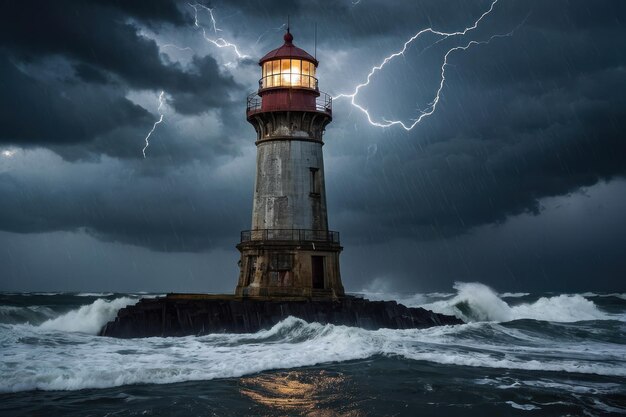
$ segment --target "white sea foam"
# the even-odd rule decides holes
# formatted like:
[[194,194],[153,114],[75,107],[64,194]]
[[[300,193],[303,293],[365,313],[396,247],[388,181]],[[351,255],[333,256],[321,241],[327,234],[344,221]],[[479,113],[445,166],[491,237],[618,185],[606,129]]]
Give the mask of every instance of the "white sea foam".
[[[138,383],[169,383],[241,376],[273,369],[302,367],[324,363],[363,359],[376,355],[398,356],[411,360],[463,366],[600,374],[624,377],[626,373],[622,346],[608,343],[575,341],[571,342],[552,341],[526,335],[514,328],[503,333],[504,326],[493,323],[477,323],[421,329],[399,330],[383,329],[374,331],[342,326],[312,324],[290,317],[269,329],[252,334],[215,334],[199,337],[132,339],[128,340],[98,337],[82,333],[51,334],[41,328],[24,326],[14,329],[18,334],[1,342],[5,356],[0,365],[0,391],[5,392],[39,389],[48,390],[71,390],[108,387]],[[108,309],[97,304],[91,309],[100,311]],[[83,311],[83,316],[97,315]],[[127,301],[118,300],[120,306]]]
[[618,415],[622,415],[626,414],[626,407],[614,407],[604,403],[598,399],[594,398],[593,400],[592,398],[594,408],[599,410],[603,412],[604,413],[610,413]]
[[114,293],[110,292],[86,292],[84,293],[79,293],[75,294],[76,296],[83,297],[106,297],[114,295]]
[[361,291],[354,294],[354,295],[361,296],[371,301],[392,300],[409,307],[417,307],[429,303],[444,300],[455,295],[454,293],[433,292],[431,293],[402,293],[382,291],[370,291],[365,289]]
[[453,293],[447,293],[437,292],[433,292],[431,293],[427,293],[426,295],[427,297],[436,298],[446,298],[451,297],[455,294]]
[[560,390],[572,393],[583,394],[595,394],[599,393],[606,394],[615,394],[620,393],[623,388],[621,384],[615,383],[603,383],[584,381],[572,381],[568,383],[545,380],[527,380],[520,383],[524,386],[527,386],[551,389]]
[[614,297],[626,300],[626,293],[609,293],[601,294],[589,292],[580,294],[564,294],[551,297],[542,297],[532,302],[517,304],[510,304],[516,300],[503,300],[526,297],[532,294],[525,292],[506,292],[499,294],[484,284],[478,283],[456,283],[454,287],[458,293],[419,293],[411,294],[388,291],[386,286],[380,281],[375,280],[371,285],[357,294],[374,301],[381,300],[394,300],[409,307],[420,307],[443,314],[454,315],[468,322],[487,321],[494,321],[503,322],[521,319],[529,319],[559,322],[572,322],[592,320],[617,320],[626,321],[626,315],[612,314],[603,311],[589,298],[598,297]]
[[394,300],[408,307],[416,307],[426,303],[448,298],[453,296],[454,293],[439,292],[421,293],[403,293],[394,291],[390,288],[388,279],[376,278],[360,291],[355,293],[355,295],[363,297],[373,301],[388,300]]
[[530,295],[530,293],[522,292],[513,293],[511,292],[504,292],[506,293],[501,293],[499,296],[502,298],[517,298],[524,297]]
[[125,297],[110,301],[99,299],[95,300],[92,304],[83,306],[75,310],[70,311],[60,316],[44,322],[39,327],[45,330],[54,330],[70,332],[79,332],[95,334],[101,329],[103,325],[114,318],[118,310],[130,304],[137,303],[136,299]]
[[[488,385],[503,390],[513,390],[524,389],[529,387],[538,388],[543,392],[556,391],[583,395],[596,394],[608,395],[613,394],[620,394],[623,390],[623,385],[618,383],[585,381],[569,378],[565,380],[554,381],[546,378],[539,380],[525,379],[516,379],[509,377],[497,377],[495,378],[481,378],[474,381],[477,385]],[[537,403],[541,405],[549,405],[554,403]]]
[[367,299],[373,301],[380,301],[393,300],[406,306],[410,307],[414,307],[433,301],[428,295],[419,293],[409,294],[405,294],[389,292],[372,292],[364,290],[355,294],[362,296]]
[[[377,352],[376,346],[368,346],[358,334],[353,333],[355,329],[304,323],[299,319],[288,318],[271,329],[251,335],[217,334],[204,337],[156,338],[125,340],[76,335],[71,351],[66,346],[48,346],[45,350],[36,345],[9,352],[8,360],[0,363],[0,374],[6,377],[0,380],[0,392],[40,389],[49,390],[73,390],[87,388],[99,388],[138,383],[166,383],[240,376],[270,369],[305,366],[323,362],[342,361],[369,357]],[[296,343],[288,341],[304,331],[310,336]],[[19,356],[21,362],[11,362],[11,356]],[[28,362],[29,372],[23,372],[22,365]],[[280,339],[267,343],[263,342],[280,335]],[[69,360],[73,366],[66,366]]]
[[[363,359],[376,355],[396,356],[411,360],[459,366],[600,375],[626,377],[626,365],[622,344],[606,342],[604,338],[595,339],[595,333],[575,338],[562,338],[557,326],[538,325],[537,330],[528,330],[523,326],[495,323],[524,318],[558,321],[572,321],[613,317],[599,310],[595,304],[579,295],[565,295],[541,298],[531,303],[510,306],[492,290],[481,284],[456,284],[457,294],[446,300],[424,294],[422,300],[440,299],[427,305],[438,311],[457,314],[477,322],[463,325],[404,330],[381,329],[373,332],[358,328],[310,323],[290,317],[269,329],[252,334],[213,334],[201,337],[155,338],[125,340],[93,336],[121,308],[138,300],[131,298],[120,298],[110,301],[100,299],[47,321],[39,326],[0,324],[0,349],[4,353],[0,365],[0,392],[31,390],[71,390],[108,387],[139,383],[165,383],[233,377],[275,369],[308,366],[324,363]],[[15,313],[15,308],[4,306],[0,310]],[[516,388],[508,380],[498,384]]]
[[521,318],[559,322],[569,322],[589,320],[606,320],[615,319],[616,317],[602,311],[591,301],[579,295],[561,295],[549,298],[543,297],[531,304],[523,304],[512,307],[513,314],[516,319]]
[[513,408],[526,411],[530,411],[540,409],[542,408],[531,404],[518,404],[512,401],[507,401],[506,404],[508,404]]
[[562,295],[551,297],[542,297],[534,302],[515,305],[510,305],[500,298],[495,291],[483,284],[477,283],[456,283],[454,287],[458,291],[456,296],[450,299],[421,305],[421,307],[440,313],[454,315],[466,321],[493,321],[504,322],[521,319],[528,319],[558,322],[572,322],[590,320],[615,320],[623,317],[609,314],[599,309],[593,302],[580,295]]
[[129,296],[143,298],[155,298],[167,296],[163,293],[158,294],[156,293],[138,292],[140,293],[132,293],[126,294]]
[[586,292],[579,295],[590,298],[593,298],[598,297],[602,298],[613,297],[618,298],[624,300],[626,300],[626,293],[600,293]]

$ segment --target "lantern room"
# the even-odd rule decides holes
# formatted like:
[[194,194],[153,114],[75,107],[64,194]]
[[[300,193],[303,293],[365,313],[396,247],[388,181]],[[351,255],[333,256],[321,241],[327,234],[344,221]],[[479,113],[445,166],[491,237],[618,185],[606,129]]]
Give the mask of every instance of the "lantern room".
[[315,76],[316,67],[314,63],[309,61],[296,58],[284,58],[282,59],[273,59],[262,64],[262,77],[259,82],[259,88],[262,89],[277,87],[297,87],[306,88],[318,90],[317,80]]
[[293,36],[287,28],[284,38],[284,44],[266,54],[259,62],[261,69],[261,77],[259,81],[259,90],[248,97],[247,114],[249,118],[261,112],[291,111],[322,112],[331,117],[332,109],[332,100],[330,96],[319,91],[316,75],[318,63],[317,59],[302,49],[297,47],[293,43]]
[[262,68],[262,77],[259,81],[259,89],[262,90],[270,88],[304,88],[318,91],[318,85],[316,77],[316,69],[318,62],[316,59],[305,51],[293,45],[293,35],[288,31],[284,37],[285,43],[280,47],[268,53],[261,59],[259,63]]

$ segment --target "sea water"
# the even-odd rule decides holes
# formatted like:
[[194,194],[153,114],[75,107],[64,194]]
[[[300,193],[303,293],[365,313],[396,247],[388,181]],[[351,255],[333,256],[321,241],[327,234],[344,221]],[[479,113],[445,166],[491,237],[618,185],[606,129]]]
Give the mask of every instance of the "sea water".
[[391,416],[436,415],[617,415],[626,413],[626,293],[543,294],[523,293],[498,293],[479,283],[459,283],[451,293],[410,294],[362,293],[369,299],[394,299],[408,306],[419,306],[441,313],[456,315],[468,324],[424,329],[370,331],[352,327],[308,323],[291,317],[266,330],[251,334],[215,334],[198,337],[119,339],[97,336],[97,331],[123,307],[155,294],[71,293],[0,293],[0,415],[205,415],[230,416],[255,415]]

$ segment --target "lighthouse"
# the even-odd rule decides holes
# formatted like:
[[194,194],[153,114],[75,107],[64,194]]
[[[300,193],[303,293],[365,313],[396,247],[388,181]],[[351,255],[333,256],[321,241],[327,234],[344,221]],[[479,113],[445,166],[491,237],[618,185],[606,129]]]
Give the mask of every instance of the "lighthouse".
[[259,62],[261,69],[258,91],[248,96],[246,110],[247,121],[255,128],[257,153],[251,229],[241,232],[241,238],[237,248],[241,253],[239,277],[235,295],[247,297],[259,296],[336,298],[344,295],[339,266],[340,244],[339,233],[328,229],[323,152],[323,136],[325,128],[332,120],[332,98],[319,90],[316,76],[318,60],[294,44],[292,35],[288,28],[282,46],[267,53]]

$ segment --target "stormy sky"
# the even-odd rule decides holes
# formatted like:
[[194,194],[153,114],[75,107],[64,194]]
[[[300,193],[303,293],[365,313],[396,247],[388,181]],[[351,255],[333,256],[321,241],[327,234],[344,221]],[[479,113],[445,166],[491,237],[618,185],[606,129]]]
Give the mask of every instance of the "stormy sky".
[[[72,0],[27,2],[6,0],[0,3],[0,291],[190,291],[231,292],[236,284],[239,232],[250,227],[256,151],[254,129],[245,120],[245,97],[255,90],[260,73],[258,58],[281,43],[288,14],[295,44],[313,53],[316,23],[319,88],[334,96],[353,92],[371,70],[423,28],[455,33],[471,26],[490,6],[492,0],[218,1],[202,4],[213,8],[214,23],[205,7],[177,1]],[[455,281],[480,281],[502,291],[625,291],[626,262],[626,3],[620,1],[499,0],[474,30],[450,38],[426,32],[371,78],[355,99],[376,124],[398,119],[408,125],[431,107],[441,81],[442,64],[448,51],[478,41],[466,50],[458,49],[448,54],[445,79],[435,111],[409,131],[397,126],[378,128],[346,97],[333,102],[333,121],[326,130],[324,151],[330,229],[340,231],[344,251],[341,257],[342,279],[347,290],[422,291],[449,290]],[[143,158],[144,139],[159,117],[159,93],[164,92],[163,122],[155,128]]]

